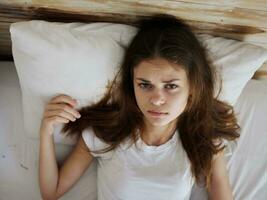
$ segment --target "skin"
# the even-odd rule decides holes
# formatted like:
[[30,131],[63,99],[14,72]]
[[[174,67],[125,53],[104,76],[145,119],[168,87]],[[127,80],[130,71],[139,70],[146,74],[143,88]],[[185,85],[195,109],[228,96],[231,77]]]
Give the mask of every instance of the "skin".
[[[180,114],[182,113],[186,106],[189,94],[189,86],[186,73],[182,66],[175,64],[173,64],[164,59],[158,58],[155,59],[142,61],[134,70],[134,89],[137,105],[144,115],[145,126],[141,137],[147,144],[156,146],[165,143],[174,134],[176,127],[176,123]],[[159,117],[151,115],[148,111],[152,111],[150,110],[167,113]]]
[[226,166],[226,162],[224,158],[224,151],[221,151],[221,152],[214,156],[212,165],[211,184],[210,188],[208,188],[208,199],[211,200],[231,200],[235,199],[233,197],[231,186],[229,182],[228,173]]
[[89,150],[82,137],[80,137],[75,147],[72,152],[68,156],[61,167],[58,166],[55,155],[55,149],[53,133],[56,126],[63,123],[68,123],[75,120],[81,116],[75,108],[77,102],[69,96],[62,94],[64,95],[59,95],[51,99],[45,107],[39,133],[40,135],[39,163],[39,182],[40,192],[43,200],[54,200],[58,199],[62,196],[75,184],[90,165],[94,157],[90,154]]

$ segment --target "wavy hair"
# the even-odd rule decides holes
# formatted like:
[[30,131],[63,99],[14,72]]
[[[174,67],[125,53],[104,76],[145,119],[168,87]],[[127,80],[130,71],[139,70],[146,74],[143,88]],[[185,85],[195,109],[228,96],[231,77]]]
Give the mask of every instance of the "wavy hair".
[[163,14],[155,14],[155,15],[139,20],[137,24],[139,29],[137,33],[133,38],[126,50],[120,70],[108,89],[102,99],[95,103],[79,109],[82,117],[73,122],[64,125],[62,131],[67,133],[68,136],[73,135],[79,136],[85,128],[91,127],[97,137],[109,145],[107,148],[94,152],[99,153],[107,152],[114,149],[127,138],[131,138],[131,142],[135,143],[137,139],[137,129],[142,128],[144,126],[142,113],[137,105],[134,92],[133,79],[133,69],[142,61],[146,59],[161,58],[165,59],[173,63],[183,66],[188,78],[190,91],[191,95],[184,110],[177,121],[177,127],[183,147],[186,152],[191,164],[191,172],[198,183],[204,180],[207,188],[210,180],[213,156],[225,148],[222,144],[223,139],[234,140],[239,137],[239,126],[232,106],[219,100],[215,94],[214,90],[216,78],[215,70],[208,57],[206,48],[201,44],[192,31],[191,27],[182,20],[171,15]]

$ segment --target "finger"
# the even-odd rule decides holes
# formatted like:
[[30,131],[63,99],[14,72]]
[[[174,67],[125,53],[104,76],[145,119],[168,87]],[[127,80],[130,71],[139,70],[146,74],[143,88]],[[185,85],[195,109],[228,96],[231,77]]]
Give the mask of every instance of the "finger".
[[66,103],[74,107],[77,103],[77,101],[70,96],[63,94],[61,95],[59,95],[51,99],[50,103]]
[[47,111],[52,110],[63,110],[67,112],[76,118],[80,118],[81,116],[79,112],[78,111],[67,104],[48,104],[46,107],[46,109]]
[[69,121],[69,120],[63,117],[57,116],[52,116],[46,119],[49,121],[52,121],[55,125],[55,122],[60,123],[68,123]]
[[45,112],[44,116],[45,118],[49,118],[55,116],[59,116],[67,119],[71,121],[76,121],[76,117],[69,113],[63,110],[51,110],[53,111],[49,111]]

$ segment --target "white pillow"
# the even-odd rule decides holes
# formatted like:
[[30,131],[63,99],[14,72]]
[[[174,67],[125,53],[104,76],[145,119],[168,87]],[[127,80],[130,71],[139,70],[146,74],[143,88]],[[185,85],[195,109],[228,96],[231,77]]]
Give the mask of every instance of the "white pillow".
[[[77,108],[81,107],[100,98],[105,89],[107,81],[113,79],[116,68],[120,65],[124,52],[123,45],[125,42],[120,47],[120,35],[124,30],[129,32],[132,28],[130,26],[114,24],[102,23],[85,24],[77,23],[62,24],[60,23],[50,23],[42,21],[31,21],[27,22],[16,23],[11,25],[12,49],[15,64],[19,78],[22,91],[24,119],[26,132],[29,138],[37,138],[44,107],[47,102],[54,96],[61,93],[69,95],[78,100],[79,104]],[[72,139],[63,137],[59,132],[63,125],[56,127],[55,134],[55,143],[72,144],[76,142]]]
[[[29,138],[39,138],[39,129],[42,115],[45,104],[54,96],[60,93],[67,94],[80,101],[78,108],[98,99],[101,97],[108,81],[112,79],[123,58],[124,50],[137,32],[137,28],[129,25],[108,23],[92,23],[88,24],[78,23],[54,23],[37,20],[33,21],[13,23],[10,29],[11,33],[13,57],[21,85],[23,102],[23,107],[25,128]],[[210,54],[219,72],[222,73],[223,83],[223,90],[220,96],[221,99],[230,103],[233,105],[247,82],[267,58],[267,50],[262,48],[241,42],[218,37],[214,37],[204,34],[197,37],[209,48]],[[72,139],[63,137],[59,132],[63,125],[56,128],[54,136],[55,138],[55,143],[72,144],[76,142]]]
[[[267,49],[258,46],[252,45],[247,43],[221,37],[214,37],[210,35],[204,34],[200,34],[196,36],[208,50],[208,54],[213,62],[216,68],[217,73],[222,80],[222,90],[219,96],[219,99],[228,103],[234,106],[236,102],[247,82],[251,79],[255,72],[264,62],[267,58]],[[216,86],[217,92],[219,88],[219,80]]]

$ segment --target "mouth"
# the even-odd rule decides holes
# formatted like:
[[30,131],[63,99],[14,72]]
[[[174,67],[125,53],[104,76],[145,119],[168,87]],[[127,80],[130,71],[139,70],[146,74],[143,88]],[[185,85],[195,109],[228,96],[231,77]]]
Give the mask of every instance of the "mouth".
[[169,113],[164,112],[149,110],[148,111],[148,112],[151,116],[158,117],[164,116],[168,114]]

